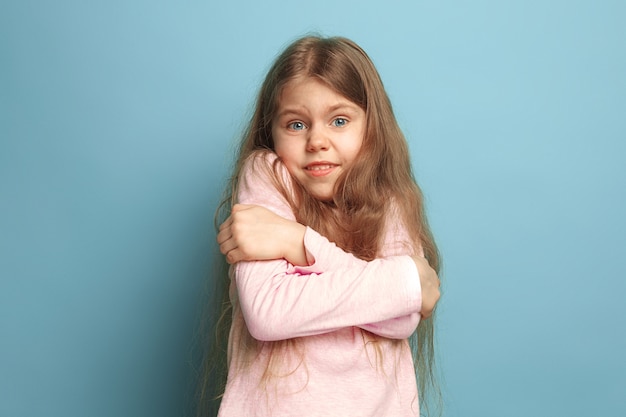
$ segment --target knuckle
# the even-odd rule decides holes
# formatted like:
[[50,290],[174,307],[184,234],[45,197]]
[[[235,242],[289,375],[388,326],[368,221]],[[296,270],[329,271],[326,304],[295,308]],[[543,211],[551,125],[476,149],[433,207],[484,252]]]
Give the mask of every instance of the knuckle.
[[242,226],[241,223],[237,222],[233,222],[230,229],[233,236],[240,234],[242,230]]
[[253,253],[253,251],[249,244],[244,242],[239,246],[239,250],[242,252],[243,256],[247,256],[251,253]]

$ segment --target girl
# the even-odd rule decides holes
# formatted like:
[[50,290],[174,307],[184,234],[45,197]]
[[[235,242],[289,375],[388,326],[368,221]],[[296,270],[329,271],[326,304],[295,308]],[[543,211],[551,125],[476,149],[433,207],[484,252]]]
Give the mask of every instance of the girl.
[[[419,416],[419,402],[432,376],[432,318],[427,320],[439,298],[438,254],[424,215],[421,193],[412,175],[406,142],[398,126],[377,71],[364,51],[349,39],[308,37],[295,41],[276,60],[262,85],[255,111],[240,149],[228,199],[232,214],[221,224],[217,242],[231,267],[230,296],[232,308],[228,350],[228,378],[218,416]],[[415,364],[419,374],[420,396],[416,382]]]

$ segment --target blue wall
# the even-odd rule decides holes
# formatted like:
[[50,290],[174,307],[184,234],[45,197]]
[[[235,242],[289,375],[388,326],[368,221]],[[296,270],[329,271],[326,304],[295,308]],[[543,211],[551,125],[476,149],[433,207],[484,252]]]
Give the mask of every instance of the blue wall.
[[185,414],[189,408],[190,351],[197,314],[215,250],[212,217],[231,158],[233,144],[251,106],[255,90],[274,55],[291,39],[312,30],[351,37],[366,49],[379,68],[411,146],[417,177],[427,197],[431,222],[445,259],[445,293],[440,305],[440,359],[445,378],[446,416],[625,416],[626,368],[626,220],[626,5],[618,1],[451,1],[329,2],[248,1],[105,1],[100,2],[21,0],[0,4],[0,416],[169,416]]

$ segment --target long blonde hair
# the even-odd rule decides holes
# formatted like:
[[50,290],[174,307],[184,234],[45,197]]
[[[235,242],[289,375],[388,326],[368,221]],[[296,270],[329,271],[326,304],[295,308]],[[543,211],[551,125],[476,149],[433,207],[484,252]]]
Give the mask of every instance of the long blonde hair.
[[[246,160],[260,150],[273,151],[272,124],[279,105],[280,94],[287,83],[298,77],[313,77],[362,108],[366,115],[366,127],[362,146],[355,161],[336,183],[333,202],[324,202],[311,197],[294,179],[292,192],[288,192],[284,184],[277,183],[291,207],[298,221],[316,230],[336,243],[341,248],[364,260],[371,260],[380,255],[386,220],[393,201],[412,242],[414,253],[422,251],[434,270],[439,271],[439,254],[426,219],[422,194],[414,179],[406,141],[398,125],[380,77],[371,60],[361,48],[349,39],[338,37],[326,38],[310,36],[299,39],[288,46],[271,67],[260,89],[255,110],[241,143],[233,174],[224,199],[216,214],[218,224],[229,214],[237,192],[239,175]],[[420,401],[426,409],[433,397],[440,403],[440,395],[435,376],[433,317],[423,320],[409,340],[417,372]],[[271,376],[282,352],[289,346],[297,345],[297,340],[273,342],[272,357],[265,374]],[[366,339],[376,341],[379,337],[369,333]],[[231,312],[225,311],[223,317],[229,316]],[[247,333],[244,340],[251,340]],[[231,324],[225,319],[224,326]]]

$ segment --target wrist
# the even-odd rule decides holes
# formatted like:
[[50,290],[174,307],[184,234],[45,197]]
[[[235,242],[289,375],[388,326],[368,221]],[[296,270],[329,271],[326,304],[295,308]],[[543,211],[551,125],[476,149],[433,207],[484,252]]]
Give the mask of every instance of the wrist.
[[306,226],[294,221],[292,221],[289,228],[285,231],[287,232],[284,241],[283,257],[293,265],[304,266],[308,265],[304,243],[304,238],[306,231]]

